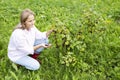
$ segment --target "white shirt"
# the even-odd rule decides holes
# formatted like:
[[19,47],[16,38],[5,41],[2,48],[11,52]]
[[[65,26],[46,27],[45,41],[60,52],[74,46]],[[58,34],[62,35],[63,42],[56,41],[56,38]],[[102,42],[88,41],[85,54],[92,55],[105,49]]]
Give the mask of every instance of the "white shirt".
[[20,29],[18,29],[14,30],[10,38],[9,44],[8,47],[8,55],[9,59],[13,61],[13,62],[24,56],[25,56],[29,54],[34,54],[34,49],[33,48],[35,39],[39,39],[48,38],[46,36],[46,32],[40,32],[35,26],[33,27],[29,30],[29,31],[25,29],[24,30]]

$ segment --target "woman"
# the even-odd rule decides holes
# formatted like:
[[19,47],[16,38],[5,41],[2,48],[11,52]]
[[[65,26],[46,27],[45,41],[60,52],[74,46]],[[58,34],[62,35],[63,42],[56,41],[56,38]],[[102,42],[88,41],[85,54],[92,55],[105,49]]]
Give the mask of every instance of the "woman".
[[[26,9],[22,11],[20,18],[20,24],[18,25],[17,26],[14,31],[13,31],[11,36],[10,39],[8,47],[8,56],[11,61],[17,64],[21,65],[30,70],[35,70],[39,69],[40,65],[38,61],[35,59],[37,58],[39,54],[38,54],[43,48],[47,48],[51,46],[50,45],[46,45],[48,39],[49,33],[50,35],[53,30],[50,30],[46,32],[40,32],[34,25],[35,21],[34,17],[34,13],[29,9]],[[35,40],[38,40],[37,43],[39,42],[40,43],[38,44],[36,44]],[[41,40],[43,41],[41,42],[38,41]],[[32,55],[31,57],[28,55]],[[41,47],[42,49],[40,49]]]

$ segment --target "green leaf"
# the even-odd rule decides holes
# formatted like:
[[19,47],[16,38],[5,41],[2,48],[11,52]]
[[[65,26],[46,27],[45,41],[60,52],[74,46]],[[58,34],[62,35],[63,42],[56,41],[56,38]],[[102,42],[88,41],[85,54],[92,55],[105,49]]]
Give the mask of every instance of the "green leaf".
[[12,76],[17,80],[18,80],[18,78],[14,72],[10,71],[11,76]]
[[18,69],[16,65],[17,64],[12,63],[12,67],[17,71],[18,71]]

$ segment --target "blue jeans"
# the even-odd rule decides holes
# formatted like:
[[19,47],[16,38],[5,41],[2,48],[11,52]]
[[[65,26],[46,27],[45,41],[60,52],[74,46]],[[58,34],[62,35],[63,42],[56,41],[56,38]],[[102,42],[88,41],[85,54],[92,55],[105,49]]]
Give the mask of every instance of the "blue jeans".
[[38,70],[40,66],[39,62],[31,57],[29,56],[25,56],[21,58],[16,61],[15,62],[15,63],[20,65],[25,66],[26,69],[33,70]]
[[[30,70],[38,70],[40,66],[39,62],[31,57],[29,56],[25,56],[19,59],[20,60],[15,61],[15,63],[20,65],[25,66],[25,68],[29,69]],[[38,44],[43,43],[48,44],[48,39],[40,39],[42,40],[38,39],[40,40],[35,40],[34,46]],[[36,50],[35,53],[39,54],[44,48],[40,48]]]

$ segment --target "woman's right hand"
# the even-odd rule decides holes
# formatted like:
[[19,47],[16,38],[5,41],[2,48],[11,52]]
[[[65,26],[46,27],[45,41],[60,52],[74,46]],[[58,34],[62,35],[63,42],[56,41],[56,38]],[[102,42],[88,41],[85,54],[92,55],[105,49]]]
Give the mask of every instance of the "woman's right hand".
[[52,45],[50,44],[41,44],[40,43],[41,47],[48,48]]
[[36,50],[42,47],[44,48],[48,48],[52,45],[50,44],[45,45],[47,44],[39,44],[33,47],[34,49],[35,50]]

